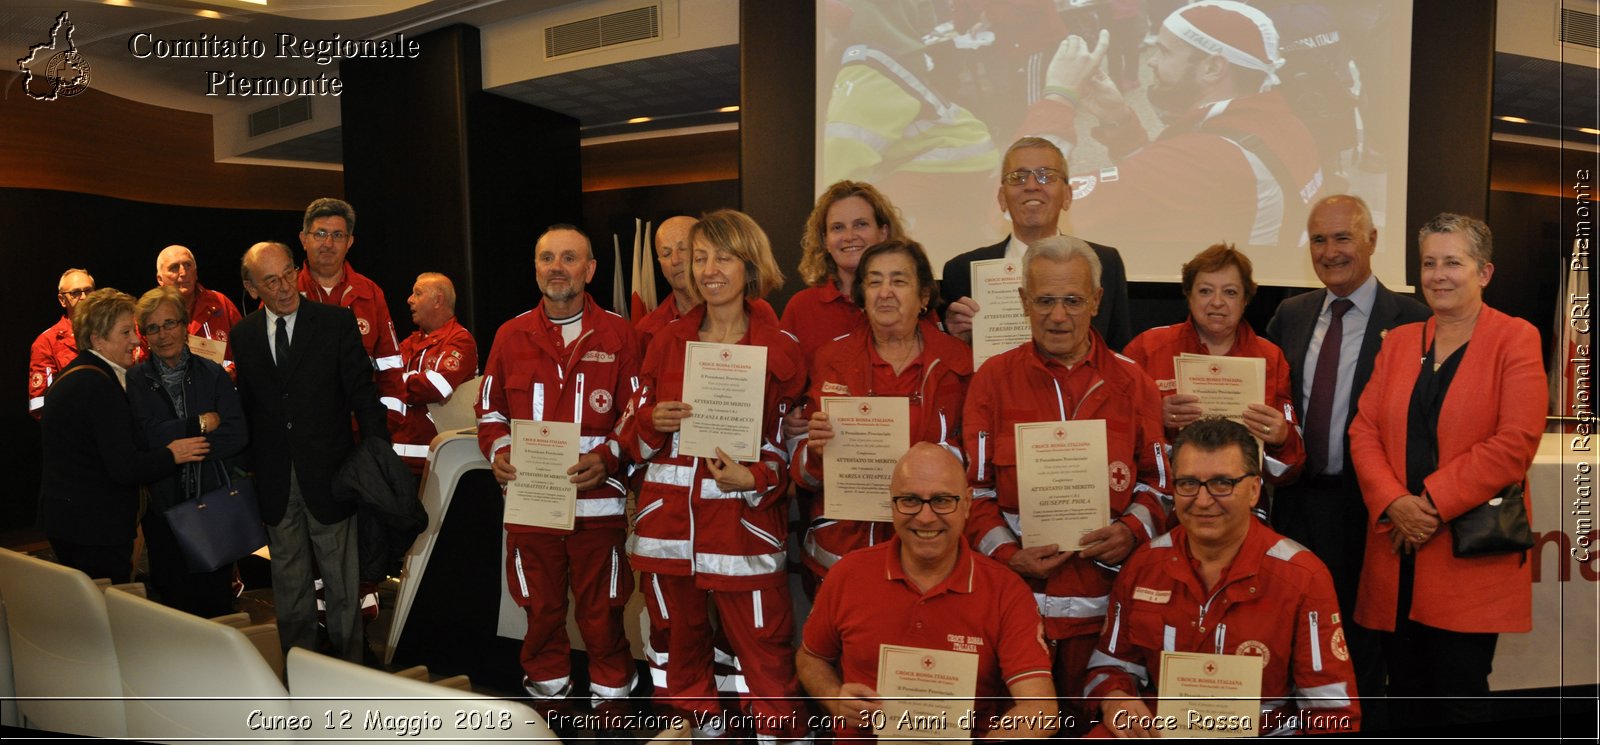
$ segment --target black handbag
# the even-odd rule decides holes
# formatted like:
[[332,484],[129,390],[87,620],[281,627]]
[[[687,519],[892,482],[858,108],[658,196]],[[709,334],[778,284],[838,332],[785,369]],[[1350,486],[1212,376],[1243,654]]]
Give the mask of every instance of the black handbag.
[[1517,482],[1502,489],[1490,500],[1471,509],[1450,522],[1453,554],[1458,558],[1466,558],[1525,552],[1533,546],[1535,541],[1529,522],[1524,499],[1524,482]]
[[223,477],[223,485],[192,499],[167,509],[163,513],[177,541],[191,572],[200,573],[213,571],[248,555],[267,543],[267,535],[260,516],[258,500],[252,482],[246,478],[234,483],[220,462],[214,461]]

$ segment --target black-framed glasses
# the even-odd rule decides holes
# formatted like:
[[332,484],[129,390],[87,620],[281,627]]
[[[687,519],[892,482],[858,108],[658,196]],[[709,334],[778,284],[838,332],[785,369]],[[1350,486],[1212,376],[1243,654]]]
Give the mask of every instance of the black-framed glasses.
[[151,323],[144,326],[140,329],[144,336],[150,337],[164,331],[170,331],[183,325],[177,318],[170,318],[159,324]]
[[938,495],[928,498],[906,495],[891,497],[895,510],[904,515],[915,515],[921,513],[924,504],[929,506],[935,514],[944,515],[953,513],[959,505],[961,498],[955,495]]
[[325,229],[318,229],[318,230],[306,233],[316,241],[321,242],[331,240],[336,243],[342,243],[349,239],[350,234],[343,231],[329,231]]
[[59,290],[58,295],[63,298],[68,298],[81,299],[96,290],[90,286],[89,288],[84,288],[69,290]]
[[1235,489],[1236,485],[1244,480],[1259,475],[1255,473],[1247,473],[1238,477],[1216,477],[1203,481],[1198,479],[1186,477],[1180,477],[1174,480],[1174,492],[1179,496],[1190,497],[1198,495],[1200,489],[1203,483],[1208,494],[1214,497],[1222,497],[1231,495]]
[[299,268],[292,265],[280,274],[266,277],[260,280],[257,284],[264,289],[275,292],[284,286],[294,285],[297,281]]
[[1039,185],[1048,185],[1062,178],[1063,174],[1057,170],[1046,166],[1033,169],[1019,169],[1001,175],[1003,183],[1010,186],[1020,186],[1025,185],[1030,174]]
[[1041,295],[1029,295],[1027,299],[1030,306],[1034,311],[1043,314],[1052,313],[1057,306],[1063,306],[1068,313],[1076,314],[1085,310],[1089,302],[1088,298],[1076,295],[1057,296]]

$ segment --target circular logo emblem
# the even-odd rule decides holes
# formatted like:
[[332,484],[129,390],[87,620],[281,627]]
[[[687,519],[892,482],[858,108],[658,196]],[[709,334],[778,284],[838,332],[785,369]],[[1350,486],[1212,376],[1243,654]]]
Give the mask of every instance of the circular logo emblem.
[[609,412],[612,408],[613,404],[613,399],[611,394],[607,391],[603,389],[597,389],[589,395],[588,400],[590,407],[596,412],[602,414]]
[[1127,490],[1131,484],[1131,470],[1127,464],[1119,460],[1111,463],[1109,467],[1110,485],[1113,491],[1121,492]]
[[867,415],[871,413],[871,404],[864,402],[859,405],[859,412],[863,415]]
[[540,429],[541,436],[548,437],[550,432],[548,426],[542,426]]
[[921,666],[926,670],[932,670],[936,665],[934,658],[930,655],[926,655],[921,658]]
[[228,339],[228,335],[227,331],[223,330],[219,330],[214,333],[214,340],[219,341],[226,342]]
[[30,378],[30,387],[35,388],[42,388],[44,385],[44,377],[42,373],[34,372]]
[[89,65],[76,50],[57,52],[48,62],[45,77],[51,84],[55,97],[62,98],[77,95],[88,88],[89,80]]
[[1209,366],[1208,370],[1212,375],[1216,375],[1220,373],[1220,366],[1214,363]]
[[1243,656],[1257,656],[1262,658],[1264,668],[1270,659],[1270,649],[1262,642],[1255,640],[1246,640],[1239,645],[1236,649],[1235,654]]
[[1341,661],[1348,661],[1349,655],[1344,633],[1342,627],[1335,629],[1330,641],[1330,646],[1332,654]]
[[1205,673],[1209,675],[1210,674],[1214,674],[1217,669],[1215,662],[1207,661],[1203,667]]
[[725,362],[731,359],[731,353],[726,350],[723,350],[720,355],[720,359]]
[[365,319],[358,316],[356,320],[359,332],[362,336],[366,336],[370,331],[370,323]]
[[442,361],[442,366],[448,370],[454,372],[459,370],[460,366],[459,358],[455,356],[446,356]]

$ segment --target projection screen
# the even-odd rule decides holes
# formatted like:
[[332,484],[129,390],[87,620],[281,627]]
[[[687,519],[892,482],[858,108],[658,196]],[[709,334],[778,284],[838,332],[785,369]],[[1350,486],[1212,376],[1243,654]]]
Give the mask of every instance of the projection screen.
[[[1395,0],[1255,1],[1264,21],[1242,32],[1237,24],[1200,29],[1247,47],[1249,31],[1267,26],[1279,39],[1275,86],[1264,71],[1217,74],[1194,60],[1207,57],[1184,38],[1198,25],[1163,23],[1185,3],[1169,0],[821,0],[817,2],[816,192],[841,179],[869,181],[884,191],[906,217],[909,235],[926,246],[936,267],[961,252],[998,242],[1010,229],[997,197],[1002,153],[1018,136],[1042,135],[1067,151],[1073,198],[1061,231],[1120,249],[1131,281],[1177,281],[1182,263],[1211,243],[1228,241],[1249,252],[1259,285],[1318,287],[1305,247],[1304,222],[1309,203],[1332,193],[1357,194],[1369,203],[1380,236],[1373,269],[1389,287],[1406,288],[1404,229],[1412,8]],[[1052,66],[1062,41],[1077,35],[1087,50],[1098,46],[1104,29],[1106,42],[1096,81],[1060,94],[1065,61]],[[1109,110],[1119,96],[1121,126],[1102,126],[1095,113]],[[1213,98],[1222,77],[1236,90],[1221,103]],[[1269,34],[1256,32],[1258,50]]]

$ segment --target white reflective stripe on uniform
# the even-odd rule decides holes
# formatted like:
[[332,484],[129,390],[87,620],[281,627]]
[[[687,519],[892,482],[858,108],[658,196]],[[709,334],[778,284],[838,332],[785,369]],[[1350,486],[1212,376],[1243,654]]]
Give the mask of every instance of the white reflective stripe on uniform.
[[1318,612],[1314,610],[1308,612],[1309,635],[1312,669],[1317,672],[1322,671],[1321,641],[1318,626]]
[[487,423],[510,424],[506,416],[496,411],[489,411],[478,418],[477,422],[480,426]]
[[1171,532],[1168,532],[1154,538],[1150,543],[1150,547],[1163,548],[1167,548],[1172,546]]
[[453,388],[445,377],[441,374],[433,370],[426,370],[424,376],[444,398],[449,398],[453,392]]
[[[987,448],[988,432],[979,432],[977,437],[976,472],[976,480],[980,482],[986,480],[985,475],[985,470],[987,466]],[[994,490],[990,489],[990,495],[992,496]]]
[[590,685],[590,690],[593,695],[602,699],[617,699],[626,698],[631,692],[636,682],[636,676],[631,676],[629,681],[623,685],[618,687],[605,686],[591,680]]
[[773,534],[756,526],[745,519],[741,518],[740,523],[746,530],[775,548],[782,549],[784,544]]
[[1157,486],[1161,489],[1165,489],[1169,487],[1168,478],[1162,444],[1156,443],[1152,445],[1158,473],[1158,482]]
[[755,590],[751,592],[752,608],[752,616],[753,628],[758,629],[764,628],[764,612],[761,601],[762,594],[760,590]]
[[398,369],[404,366],[403,359],[398,355],[387,355],[389,356],[374,359],[374,363],[377,370],[382,371],[392,369]]
[[[697,553],[693,555],[695,572],[728,576],[759,576],[781,572],[785,569],[787,556],[784,551],[761,555],[738,555],[703,553]],[[685,548],[687,554],[687,541],[683,541]]]
[[1282,476],[1289,468],[1289,464],[1263,453],[1267,473],[1274,477]]
[[638,438],[638,444],[642,460],[649,461],[659,450],[650,446],[642,436]]
[[380,402],[388,409],[403,416],[406,412],[406,407],[398,398],[386,396],[379,398]]
[[833,524],[832,520],[824,524],[820,524],[807,531],[803,540],[803,551],[825,569],[830,568],[842,557],[827,550],[818,545],[813,534],[820,527]]
[[1266,555],[1283,561],[1290,561],[1294,555],[1307,550],[1300,543],[1288,538],[1280,538],[1266,553]]
[[607,435],[580,435],[580,453],[587,453],[604,443],[607,439]]
[[1115,667],[1135,677],[1143,687],[1148,684],[1148,672],[1145,667],[1113,656],[1096,649],[1093,653],[1088,663],[1087,668],[1108,667]]
[[29,400],[29,412],[40,409],[44,404],[44,396],[37,396],[39,397],[34,397]]
[[713,650],[714,664],[726,666],[738,670],[742,671],[742,664],[738,657],[719,647],[714,646]]
[[1350,706],[1350,700],[1346,684],[1342,681],[1323,685],[1295,689],[1293,696],[1306,708],[1326,709],[1331,708],[1342,708]]
[[1088,697],[1092,691],[1102,683],[1110,678],[1109,673],[1099,673],[1090,679],[1085,686],[1082,695]]
[[575,384],[574,406],[573,415],[573,422],[582,424],[583,419],[583,408],[585,397],[585,373],[579,372],[576,377]]
[[1224,654],[1225,641],[1226,637],[1226,624],[1221,623],[1217,624],[1214,636],[1214,645],[1216,654]]
[[799,441],[807,439],[803,437],[796,440],[800,469],[801,482],[811,489],[816,490],[821,488],[822,483],[811,475],[808,468],[810,456],[808,447],[799,446]]
[[543,681],[530,681],[523,686],[534,699],[555,699],[564,698],[570,690],[570,677],[565,677]]
[[527,582],[524,574],[522,562],[520,554],[520,549],[514,549],[514,565],[520,592],[522,598],[529,598],[529,592]]
[[714,676],[717,688],[720,693],[726,693],[749,694],[749,689],[743,674],[734,674],[732,675],[722,676],[718,675]]
[[1044,593],[1033,593],[1042,617],[1049,618],[1101,618],[1105,616],[1109,601],[1109,596],[1088,597],[1062,596],[1050,596]]
[[1117,644],[1120,633],[1120,619],[1121,603],[1117,603],[1112,610],[1113,622],[1108,640],[1108,651],[1114,654],[1117,650]]
[[503,448],[509,449],[513,440],[509,435],[505,435],[498,438],[492,443],[489,449],[489,456],[492,460],[494,454],[498,452]]
[[1020,525],[1020,515],[1016,513],[1002,511],[1001,514],[1006,524],[1014,535],[1020,536],[1022,532]]
[[[490,411],[490,397],[494,382],[494,376],[485,374],[481,383],[480,396],[480,404],[479,409],[486,412]],[[501,421],[505,421],[505,416],[494,412],[492,416],[499,416]],[[486,417],[492,414],[485,414]],[[480,424],[482,420],[480,417]]]
[[599,517],[625,515],[625,497],[619,496],[610,498],[582,498],[576,500],[575,517]]
[[423,458],[427,457],[429,450],[429,446],[409,444],[394,443],[392,446],[395,452],[402,457]]
[[996,498],[996,492],[994,488],[975,488],[973,491],[973,500],[984,499],[992,499]]
[[1163,651],[1176,651],[1175,646],[1175,642],[1176,628],[1169,625],[1163,625]]
[[1004,545],[1017,543],[1014,533],[1001,526],[997,526],[986,533],[979,541],[978,550],[986,556],[992,556],[997,549]]
[[692,551],[689,540],[678,540],[654,538],[632,534],[628,540],[628,548],[631,554],[648,558],[684,560],[691,558]]
[[1153,537],[1155,533],[1154,520],[1147,507],[1141,504],[1133,504],[1125,511],[1124,516],[1134,516],[1141,524],[1145,530],[1146,537]]
[[619,585],[619,564],[617,548],[613,546],[610,552],[610,574],[609,591],[608,598],[615,599],[618,597]]
[[700,482],[700,497],[707,500],[728,499],[743,499],[751,501],[758,496],[756,492],[751,490],[724,492],[716,483],[714,479],[704,477]]
[[[658,575],[651,573],[651,585],[661,619],[664,621],[670,621],[670,614],[659,583]],[[667,652],[660,652],[662,664],[664,664],[667,656]]]
[[543,383],[534,382],[532,392],[532,404],[531,419],[539,421],[544,420],[545,397]]
[[695,465],[678,465],[652,462],[647,465],[644,479],[646,483],[664,484],[684,488],[688,488],[694,481]]

